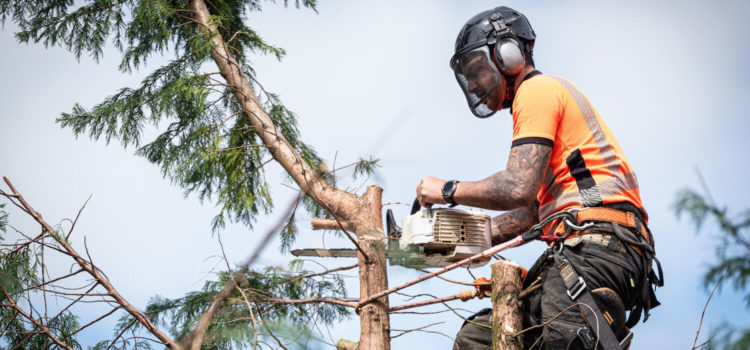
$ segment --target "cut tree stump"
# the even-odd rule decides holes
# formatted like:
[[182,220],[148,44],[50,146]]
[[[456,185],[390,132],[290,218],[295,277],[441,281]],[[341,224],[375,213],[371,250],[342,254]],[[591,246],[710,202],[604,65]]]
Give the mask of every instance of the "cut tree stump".
[[522,267],[513,261],[503,260],[496,263],[491,266],[492,274],[492,293],[493,313],[491,321],[492,325],[492,350],[523,350],[523,335],[514,336],[522,330],[522,314],[519,294],[522,289]]

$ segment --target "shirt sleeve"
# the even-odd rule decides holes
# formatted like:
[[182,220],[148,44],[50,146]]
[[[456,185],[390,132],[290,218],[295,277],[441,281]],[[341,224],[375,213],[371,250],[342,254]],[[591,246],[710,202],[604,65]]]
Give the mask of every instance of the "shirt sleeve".
[[550,85],[546,78],[531,79],[523,83],[516,95],[513,104],[513,128],[512,147],[528,143],[535,143],[553,146],[556,132],[562,112],[560,98],[555,92],[554,86]]

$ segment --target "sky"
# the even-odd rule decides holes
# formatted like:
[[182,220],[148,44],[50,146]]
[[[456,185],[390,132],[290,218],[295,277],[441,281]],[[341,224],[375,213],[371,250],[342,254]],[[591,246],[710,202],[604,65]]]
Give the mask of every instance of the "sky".
[[[736,212],[750,207],[745,177],[749,170],[746,137],[750,124],[745,115],[750,103],[745,96],[750,86],[750,41],[746,38],[750,25],[745,17],[750,3],[742,1],[634,1],[507,1],[321,1],[316,12],[269,3],[248,17],[249,25],[268,41],[288,50],[282,62],[263,56],[251,57],[259,81],[298,115],[302,138],[331,163],[347,164],[372,154],[382,165],[372,182],[384,188],[383,202],[412,202],[419,179],[429,176],[466,181],[480,180],[506,167],[513,125],[507,110],[483,121],[472,116],[448,65],[459,28],[475,13],[503,4],[526,14],[536,31],[535,62],[541,72],[562,75],[581,88],[615,134],[637,174],[667,284],[656,292],[663,305],[653,310],[650,320],[635,327],[634,349],[691,347],[709,291],[702,286],[702,274],[715,257],[716,231],[710,221],[699,233],[688,221],[676,219],[672,205],[677,192],[685,187],[700,190],[699,168],[715,200]],[[125,75],[117,70],[119,53],[109,48],[99,63],[85,56],[78,62],[70,52],[37,44],[18,44],[12,36],[15,26],[8,22],[0,32],[0,69],[3,79],[0,90],[0,175],[7,176],[37,211],[53,224],[74,216],[91,195],[72,237],[79,251],[86,245],[94,260],[126,298],[141,309],[152,296],[179,297],[213,277],[212,271],[223,268],[219,236],[231,264],[245,260],[277,215],[260,218],[254,230],[232,224],[218,234],[211,234],[211,220],[218,210],[209,200],[204,203],[163,179],[158,168],[116,143],[95,142],[58,127],[54,119],[77,103],[90,108],[120,88],[137,86],[144,75],[170,57],[155,57],[146,70]],[[427,329],[445,334],[415,332],[393,339],[392,348],[449,348],[462,321],[450,312],[427,316],[392,315],[392,329],[406,329],[442,322]],[[703,322],[703,334],[724,321],[747,326],[750,316],[741,297],[728,284],[711,300]],[[297,248],[348,247],[346,242],[308,228],[309,217],[300,216]],[[404,291],[410,294],[429,293],[438,297],[453,295],[465,287],[430,280]],[[502,254],[529,267],[544,248],[541,244],[531,244]],[[358,319],[354,317],[331,329],[329,341],[358,338]],[[292,192],[277,182],[279,167],[267,171],[279,209],[292,198]],[[81,337],[93,341],[111,336],[115,317],[109,317],[101,326],[84,331]],[[273,246],[266,249],[257,265],[284,265],[290,258]],[[419,276],[419,272],[391,266],[388,283],[394,286]],[[30,235],[39,228],[19,212],[11,211],[11,225]],[[308,263],[310,269],[347,265],[354,261],[321,259]],[[107,311],[84,305],[76,313],[89,321]],[[453,302],[451,306],[473,311],[489,306],[488,300],[467,303]],[[350,296],[358,291],[356,272],[347,280]],[[409,213],[406,205],[392,205],[398,219]],[[447,274],[452,279],[471,280],[465,270]],[[489,277],[489,265],[472,271],[475,275]],[[405,304],[405,297],[393,295],[391,305]],[[65,271],[70,263],[60,260],[58,268]]]

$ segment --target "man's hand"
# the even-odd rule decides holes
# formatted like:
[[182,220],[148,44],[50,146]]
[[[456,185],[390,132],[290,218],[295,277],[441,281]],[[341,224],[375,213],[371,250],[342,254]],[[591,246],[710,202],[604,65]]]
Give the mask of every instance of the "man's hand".
[[428,176],[422,179],[417,187],[417,198],[421,206],[426,207],[426,204],[447,204],[442,195],[442,188],[446,181],[438,178]]

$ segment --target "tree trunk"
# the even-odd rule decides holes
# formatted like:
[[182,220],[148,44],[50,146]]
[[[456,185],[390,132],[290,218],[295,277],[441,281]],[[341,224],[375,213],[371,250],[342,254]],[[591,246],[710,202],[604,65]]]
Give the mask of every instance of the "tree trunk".
[[519,298],[519,294],[522,288],[522,283],[521,278],[522,270],[521,266],[511,261],[500,261],[492,265],[492,301],[493,305],[492,328],[492,350],[523,350],[523,335],[513,336],[522,330],[522,319],[521,306]]
[[[360,200],[364,207],[359,219],[356,233],[358,242],[368,257],[358,254],[360,285],[360,300],[387,289],[388,285],[387,280],[385,247],[385,237],[382,222],[382,189],[371,185]],[[365,305],[359,310],[361,331],[359,349],[368,350],[390,349],[389,301],[387,295]]]
[[[215,45],[211,52],[212,57],[245,116],[273,157],[295,181],[303,191],[342,222],[352,223],[359,245],[367,256],[359,252],[360,298],[362,299],[387,289],[387,282],[385,252],[385,239],[382,223],[382,189],[371,185],[362,197],[341,190],[322,179],[301,157],[279,130],[275,126],[272,119],[265,111],[260,103],[250,82],[244,71],[234,58],[220,34],[215,23],[210,20],[210,13],[204,0],[186,0],[195,22],[203,32]],[[390,349],[388,300],[386,296],[364,306],[360,311],[361,329],[359,349]]]

